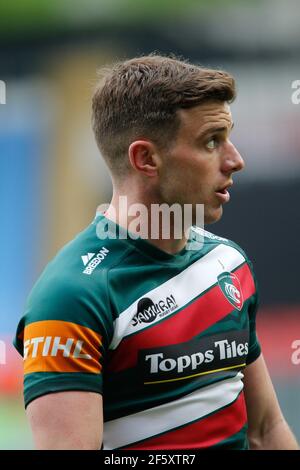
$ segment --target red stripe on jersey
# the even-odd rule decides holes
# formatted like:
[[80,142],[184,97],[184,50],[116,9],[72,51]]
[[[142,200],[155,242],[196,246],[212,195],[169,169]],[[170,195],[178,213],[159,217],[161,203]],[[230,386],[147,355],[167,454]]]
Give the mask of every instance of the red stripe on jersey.
[[168,432],[160,436],[151,438],[141,443],[124,448],[124,450],[149,450],[172,449],[203,449],[208,448],[219,443],[240,431],[247,421],[247,416],[243,391],[234,403],[219,411],[194,423],[185,426],[179,429]]
[[[110,372],[118,372],[127,368],[134,367],[137,361],[137,354],[140,349],[145,349],[166,346],[171,344],[184,343],[202,332],[218,321],[222,319],[232,312],[233,307],[227,299],[218,285],[216,285],[185,308],[155,325],[147,328],[127,338],[123,339],[117,349],[110,352],[107,369]],[[239,278],[243,294],[244,301],[255,293],[255,287],[251,271],[246,263],[235,271],[235,275]]]

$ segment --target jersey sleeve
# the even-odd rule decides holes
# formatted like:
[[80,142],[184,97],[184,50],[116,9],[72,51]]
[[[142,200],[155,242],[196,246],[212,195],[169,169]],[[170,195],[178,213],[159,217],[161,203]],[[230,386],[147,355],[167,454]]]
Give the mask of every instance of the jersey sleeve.
[[18,326],[14,344],[24,359],[24,394],[25,406],[38,397],[50,393],[75,390],[102,393],[103,383],[102,376],[106,353],[112,334],[112,320],[109,310],[109,303],[106,292],[104,274],[103,280],[92,286],[87,284],[90,280],[88,276],[79,282],[71,276],[42,276],[33,289],[28,299],[24,315]]
[[261,352],[261,347],[257,336],[256,327],[256,317],[259,305],[259,298],[258,285],[256,277],[253,268],[252,262],[248,258],[248,264],[250,268],[255,286],[255,292],[252,303],[250,303],[248,312],[249,318],[249,350],[246,363],[248,365],[256,360],[260,356]]

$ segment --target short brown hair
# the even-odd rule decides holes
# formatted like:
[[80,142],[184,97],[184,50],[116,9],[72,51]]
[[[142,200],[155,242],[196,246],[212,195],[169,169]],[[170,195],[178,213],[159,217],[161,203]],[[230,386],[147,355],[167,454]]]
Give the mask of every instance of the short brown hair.
[[166,57],[158,55],[151,55],[131,59],[101,70],[102,79],[97,86],[92,101],[92,120],[96,141],[101,152],[113,174],[117,176],[129,169],[129,161],[127,155],[129,144],[139,138],[147,138],[157,144],[161,148],[168,148],[174,142],[180,123],[177,110],[196,106],[204,102],[211,101],[232,102],[236,95],[234,78],[224,71],[204,68],[173,57]]

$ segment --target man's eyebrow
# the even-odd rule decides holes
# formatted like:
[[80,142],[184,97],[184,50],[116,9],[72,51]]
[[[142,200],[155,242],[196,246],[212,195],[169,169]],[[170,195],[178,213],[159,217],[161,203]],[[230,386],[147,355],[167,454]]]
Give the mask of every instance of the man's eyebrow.
[[[208,134],[218,133],[219,132],[224,132],[228,131],[228,127],[224,126],[220,127],[211,127],[207,129],[201,133],[199,135],[197,138],[200,138]],[[230,130],[232,130],[234,126],[234,122],[232,122],[232,124],[230,128]]]

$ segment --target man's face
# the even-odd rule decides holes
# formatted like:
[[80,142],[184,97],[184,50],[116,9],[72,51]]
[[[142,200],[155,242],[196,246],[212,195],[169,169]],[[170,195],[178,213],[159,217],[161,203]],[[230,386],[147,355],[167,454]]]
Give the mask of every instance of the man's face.
[[174,144],[169,152],[163,156],[159,182],[161,199],[170,205],[174,203],[187,204],[193,204],[194,210],[196,204],[204,204],[204,218],[206,224],[215,222],[221,218],[224,204],[229,201],[229,193],[224,189],[232,184],[232,176],[234,172],[241,170],[244,166],[244,161],[229,139],[230,132],[233,124],[229,104],[220,102],[210,102],[190,109],[178,111],[181,122]]

